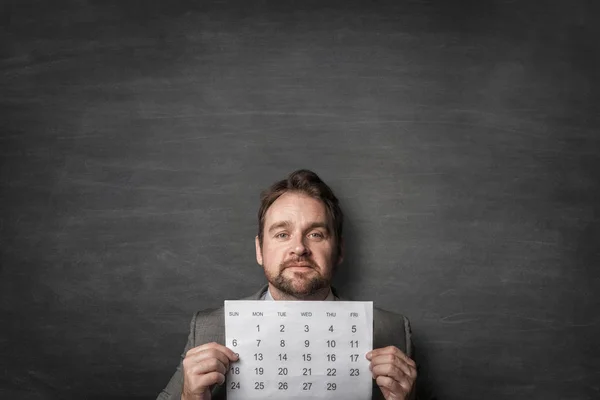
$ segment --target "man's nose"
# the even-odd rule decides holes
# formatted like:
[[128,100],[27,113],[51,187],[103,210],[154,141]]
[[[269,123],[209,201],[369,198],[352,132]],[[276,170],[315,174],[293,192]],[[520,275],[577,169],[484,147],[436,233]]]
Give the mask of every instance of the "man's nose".
[[292,245],[292,251],[295,255],[300,256],[309,254],[309,249],[305,242],[305,240],[304,236],[297,236]]

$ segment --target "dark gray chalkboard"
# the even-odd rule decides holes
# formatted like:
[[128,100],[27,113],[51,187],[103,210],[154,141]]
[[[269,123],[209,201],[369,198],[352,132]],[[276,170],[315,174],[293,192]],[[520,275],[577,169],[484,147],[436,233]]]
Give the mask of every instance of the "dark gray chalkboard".
[[600,268],[600,94],[599,7],[592,1],[458,1],[332,2],[76,1],[52,2],[2,1],[0,41],[0,398],[15,399],[89,398],[108,399],[153,399],[168,380],[180,357],[192,312],[253,293],[265,280],[254,260],[254,240],[259,191],[298,167],[315,170],[336,192],[346,212],[348,253],[336,285],[344,295],[408,315],[413,324],[423,386],[434,390],[440,399],[594,399],[600,396],[599,296]]

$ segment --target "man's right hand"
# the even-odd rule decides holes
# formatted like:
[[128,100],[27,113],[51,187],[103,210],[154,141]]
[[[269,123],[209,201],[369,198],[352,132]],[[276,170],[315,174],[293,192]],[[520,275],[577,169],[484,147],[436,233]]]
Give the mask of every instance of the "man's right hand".
[[225,377],[231,362],[238,360],[238,356],[230,349],[222,345],[213,342],[190,349],[187,353],[182,363],[183,367],[183,386],[181,400],[211,400],[211,386],[217,384],[223,384],[225,381]]

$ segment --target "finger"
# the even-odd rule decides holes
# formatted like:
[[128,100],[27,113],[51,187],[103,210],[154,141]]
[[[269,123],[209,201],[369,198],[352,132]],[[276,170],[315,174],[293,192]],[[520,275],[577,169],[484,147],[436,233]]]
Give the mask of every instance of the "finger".
[[367,353],[367,358],[370,358],[378,355],[387,354],[391,354],[396,352],[396,350],[400,351],[397,347],[393,346],[389,346],[385,347],[374,349]]
[[380,389],[383,394],[385,400],[386,399],[390,399],[391,397],[391,393],[389,389],[388,388],[379,386]]
[[414,361],[398,348],[394,346],[387,346],[387,347],[375,349],[371,351],[366,354],[366,358],[370,360],[374,357],[379,355],[390,354],[395,354],[399,358],[403,360],[408,364],[416,368],[416,364]]
[[219,351],[226,355],[230,360],[235,361],[239,358],[237,354],[227,347],[215,342],[211,342],[191,349],[186,353],[186,356],[204,351],[210,349],[214,349]]
[[402,381],[400,380],[405,379],[413,383],[416,379],[416,370],[411,370],[407,373],[396,365],[392,364],[382,364],[374,366],[370,367],[374,380],[379,376],[387,376],[392,378],[397,381]]
[[183,361],[185,366],[191,366],[195,364],[200,363],[208,359],[215,359],[222,363],[226,367],[228,367],[230,363],[230,359],[223,353],[218,350],[214,349],[206,349],[206,350],[187,355]]
[[406,363],[403,359],[399,358],[396,354],[383,354],[372,358],[371,363],[372,367],[374,368],[381,365],[385,366],[388,365],[392,365],[399,369],[404,374],[410,377],[415,376],[416,378],[416,368],[411,365]]
[[[386,398],[390,398],[394,395],[394,398],[398,398],[405,399],[410,391],[410,386],[407,388],[402,385],[397,381],[387,376],[378,376],[376,379],[376,384],[380,387]],[[389,391],[390,393],[386,395],[386,391]]]
[[225,381],[225,375],[218,372],[212,372],[202,375],[194,375],[191,380],[192,380],[192,387],[201,388],[208,388],[215,384],[222,385]]
[[225,375],[228,369],[228,364],[223,363],[222,361],[216,358],[207,358],[196,362],[193,360],[188,360],[188,364],[184,366],[186,373],[194,375],[200,375],[215,372]]
[[408,364],[415,368],[416,368],[416,364],[415,361],[399,349],[395,347],[394,346],[395,351],[394,354]]
[[204,344],[200,346],[195,347],[189,350],[186,354],[192,354],[204,351],[204,350],[213,349],[217,350],[225,354],[229,359],[233,360],[237,360],[238,356],[237,353],[233,352],[232,350],[225,346],[215,342]]

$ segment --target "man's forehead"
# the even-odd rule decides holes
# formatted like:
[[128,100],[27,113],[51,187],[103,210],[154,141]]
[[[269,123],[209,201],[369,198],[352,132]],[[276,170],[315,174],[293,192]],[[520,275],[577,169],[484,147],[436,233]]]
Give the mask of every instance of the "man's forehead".
[[265,220],[266,224],[271,224],[286,221],[292,223],[298,220],[309,223],[327,223],[328,219],[324,204],[321,201],[305,195],[296,193],[286,193],[278,198],[268,209],[265,216]]

